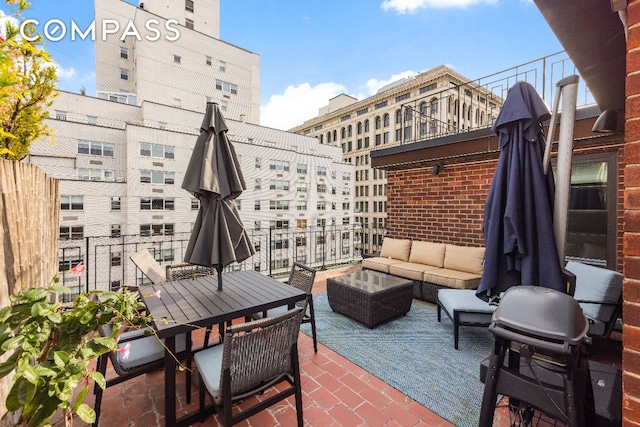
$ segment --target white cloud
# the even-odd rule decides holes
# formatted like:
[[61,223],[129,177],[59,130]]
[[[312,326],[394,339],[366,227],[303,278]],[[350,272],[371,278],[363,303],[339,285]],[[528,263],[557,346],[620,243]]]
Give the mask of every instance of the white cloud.
[[448,8],[465,8],[479,3],[493,4],[497,3],[497,0],[384,0],[381,4],[381,8],[386,11],[393,10],[400,14],[414,14],[418,9],[435,8],[441,9]]
[[404,78],[413,76],[417,74],[416,72],[409,70],[397,74],[393,74],[390,78],[386,80],[382,80],[377,78],[372,78],[367,81],[364,86],[366,93],[356,97],[360,99],[371,96],[377,93],[378,90],[384,86]]
[[276,94],[271,96],[267,104],[260,107],[260,125],[270,127],[277,129],[287,130],[295,126],[302,124],[304,121],[317,116],[319,108],[327,105],[330,99],[346,91],[346,89],[343,85],[331,82],[326,82],[312,87],[309,83],[303,83],[297,86],[288,86],[283,94]]
[[58,78],[60,80],[69,80],[73,78],[77,75],[77,71],[72,67],[68,67],[66,68],[60,64],[54,61],[54,65],[56,69]]

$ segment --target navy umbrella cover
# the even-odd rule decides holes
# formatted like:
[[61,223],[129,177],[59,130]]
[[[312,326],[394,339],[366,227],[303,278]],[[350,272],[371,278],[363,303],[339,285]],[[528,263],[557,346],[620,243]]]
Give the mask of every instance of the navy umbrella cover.
[[512,286],[523,285],[541,286],[566,292],[553,229],[554,179],[551,169],[545,176],[543,169],[543,160],[545,141],[541,123],[550,117],[549,110],[532,85],[526,82],[517,82],[509,91],[493,128],[498,136],[501,152],[486,202],[483,229],[485,244],[484,271],[476,293],[479,298],[486,299],[498,295]]

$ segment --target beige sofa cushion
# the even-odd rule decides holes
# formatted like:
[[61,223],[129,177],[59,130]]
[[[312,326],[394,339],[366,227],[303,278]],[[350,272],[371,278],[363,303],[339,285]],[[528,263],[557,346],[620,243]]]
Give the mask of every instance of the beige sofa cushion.
[[362,260],[362,267],[368,269],[374,270],[386,273],[389,273],[389,266],[393,264],[402,263],[403,261],[390,258],[376,257],[368,258]]
[[446,247],[444,262],[444,268],[447,269],[481,275],[483,271],[483,264],[485,248],[483,247],[469,247],[447,244]]
[[385,237],[381,248],[380,257],[386,258],[390,258],[402,261],[408,261],[410,253],[411,247],[411,240],[407,239],[397,239]]
[[459,289],[476,289],[478,286],[480,281],[481,275],[455,270],[443,268],[444,269],[439,269],[429,270],[424,272],[423,281],[432,283],[450,288]]
[[444,262],[446,245],[442,243],[438,243],[418,241],[413,241],[412,243],[409,261],[410,262],[443,268]]
[[407,262],[401,262],[389,265],[389,273],[397,276],[409,279],[416,281],[422,281],[424,276],[424,272],[430,270],[438,269],[438,267],[417,263]]

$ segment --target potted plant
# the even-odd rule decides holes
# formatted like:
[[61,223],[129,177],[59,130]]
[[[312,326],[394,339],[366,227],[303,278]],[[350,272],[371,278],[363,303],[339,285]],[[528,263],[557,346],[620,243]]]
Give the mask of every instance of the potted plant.
[[[44,288],[27,288],[11,298],[11,305],[0,309],[0,355],[5,355],[4,362],[0,363],[0,378],[12,374],[13,384],[6,400],[7,412],[3,418],[12,417],[17,425],[32,426],[47,425],[58,411],[62,410],[64,426],[72,426],[74,413],[83,421],[92,424],[95,419],[95,411],[84,402],[93,381],[99,387],[105,388],[105,378],[95,370],[91,362],[104,353],[117,350],[118,337],[123,327],[145,325],[150,319],[139,309],[144,306],[137,294],[125,290],[116,292],[104,291],[95,291],[78,295],[69,306],[58,301],[61,294],[70,293],[69,289],[58,285],[56,279],[54,285]],[[112,324],[113,334],[107,337],[100,336],[97,328],[108,323]],[[72,270],[81,271],[81,264]]]

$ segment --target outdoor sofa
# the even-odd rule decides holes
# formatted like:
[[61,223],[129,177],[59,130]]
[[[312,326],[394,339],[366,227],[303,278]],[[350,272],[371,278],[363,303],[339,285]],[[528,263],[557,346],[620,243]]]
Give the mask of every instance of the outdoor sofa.
[[362,268],[378,271],[412,280],[414,297],[433,303],[437,303],[437,294],[439,289],[477,289],[483,271],[484,247],[472,247],[449,244],[385,237],[379,254],[363,259]]

